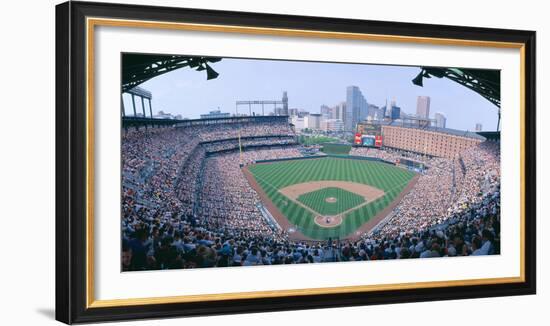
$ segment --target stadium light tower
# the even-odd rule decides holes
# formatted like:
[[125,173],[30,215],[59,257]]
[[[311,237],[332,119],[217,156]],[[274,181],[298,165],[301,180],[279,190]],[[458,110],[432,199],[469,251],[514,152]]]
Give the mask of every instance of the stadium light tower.
[[235,114],[238,115],[238,107],[243,105],[248,106],[249,112],[249,116],[252,116],[252,105],[261,105],[262,109],[262,115],[265,115],[265,105],[272,105],[275,113],[277,105],[282,105],[283,107],[282,115],[288,116],[288,96],[286,91],[284,90],[282,100],[278,101],[279,100],[240,100],[236,101]]

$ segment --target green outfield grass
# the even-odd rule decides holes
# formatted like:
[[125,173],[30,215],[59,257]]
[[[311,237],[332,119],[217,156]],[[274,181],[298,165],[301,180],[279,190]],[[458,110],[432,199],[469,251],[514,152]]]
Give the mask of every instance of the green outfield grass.
[[[363,197],[354,193],[345,190],[337,187],[329,187],[310,192],[302,195],[297,198],[298,201],[322,215],[336,215],[357,206],[365,201]],[[326,201],[326,199],[331,197],[336,199],[336,202],[331,203]]]
[[[362,160],[327,157],[325,158],[284,161],[250,166],[250,171],[270,199],[293,225],[297,226],[302,233],[310,238],[322,240],[332,237],[343,238],[352,233],[386,207],[402,192],[415,175],[414,173],[385,163]],[[385,191],[385,195],[347,214],[339,226],[332,228],[324,228],[315,224],[313,213],[281,194],[278,190],[290,185],[311,181],[319,181],[328,180],[348,181],[366,184]]]

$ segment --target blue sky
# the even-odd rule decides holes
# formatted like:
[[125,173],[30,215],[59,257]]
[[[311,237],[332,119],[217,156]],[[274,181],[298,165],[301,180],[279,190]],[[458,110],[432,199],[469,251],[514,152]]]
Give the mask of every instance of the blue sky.
[[[319,112],[322,104],[331,106],[345,100],[347,86],[354,85],[359,87],[369,103],[381,106],[385,105],[386,99],[395,99],[398,105],[407,113],[415,113],[417,96],[426,95],[431,97],[430,117],[434,116],[435,112],[443,112],[447,118],[447,127],[464,130],[474,130],[476,122],[482,123],[484,130],[495,130],[497,122],[497,107],[474,92],[447,79],[424,79],[424,87],[415,86],[411,81],[421,69],[416,67],[286,61],[239,59],[225,58],[211,66],[220,74],[217,79],[206,81],[206,73],[184,68],[173,71],[149,80],[140,86],[152,92],[153,96],[152,104],[154,113],[160,110],[190,118],[198,118],[200,114],[219,108],[222,112],[235,113],[235,100],[280,100],[284,91],[288,91],[289,107],[302,109],[312,112]],[[131,111],[131,102],[125,97],[126,113]],[[255,112],[261,112],[261,106],[255,106]],[[272,110],[272,106],[265,106],[266,110]],[[249,110],[243,106],[242,111]]]

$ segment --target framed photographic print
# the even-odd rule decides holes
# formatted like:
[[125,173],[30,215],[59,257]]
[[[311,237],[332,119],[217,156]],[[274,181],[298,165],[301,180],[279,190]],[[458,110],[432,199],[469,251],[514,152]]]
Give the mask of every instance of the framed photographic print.
[[535,294],[535,31],[526,31],[158,7],[80,2],[68,2],[56,6],[56,319],[67,323],[267,311],[530,294]]

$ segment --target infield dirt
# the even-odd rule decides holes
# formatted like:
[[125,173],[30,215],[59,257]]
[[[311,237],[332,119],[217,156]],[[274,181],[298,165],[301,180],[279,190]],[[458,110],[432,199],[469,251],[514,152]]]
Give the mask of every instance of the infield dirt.
[[342,181],[325,180],[323,181],[313,181],[296,184],[285,187],[278,191],[292,200],[296,200],[301,195],[314,191],[330,187],[339,188],[362,196],[367,201],[373,201],[384,195],[384,191],[368,185],[354,182]]
[[[380,222],[397,206],[404,196],[410,192],[415,186],[420,175],[415,175],[405,188],[389,205],[379,212],[367,222],[362,225],[356,231],[345,238],[344,240],[354,241],[360,238],[361,235],[368,232]],[[242,170],[251,187],[257,192],[263,203],[281,227],[285,230],[287,230],[294,227],[274,204],[260,186],[251,172],[248,166],[244,166]],[[320,240],[311,238],[298,231],[289,234],[289,238],[297,241],[320,242]],[[316,189],[311,189],[307,190],[304,188],[303,190],[299,189],[292,189],[293,194],[292,195],[295,199],[299,195],[298,191],[310,192]],[[377,190],[383,193],[384,192],[376,188],[365,185],[363,185],[372,188],[368,190],[368,195],[372,195],[377,193],[372,190]],[[323,181],[324,184],[323,188],[327,186],[326,181]],[[305,182],[304,184],[312,183],[312,184],[317,182]],[[362,191],[367,191],[366,189],[361,187]],[[341,181],[333,181],[336,182],[343,182]]]

